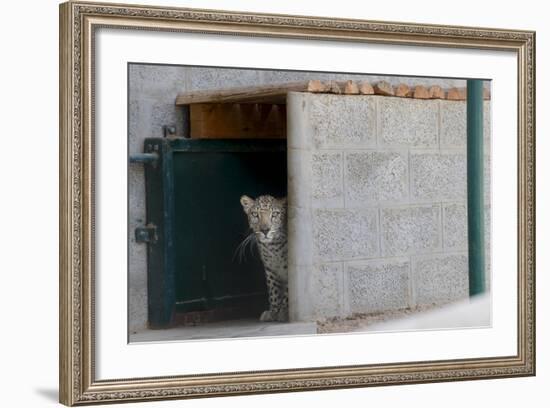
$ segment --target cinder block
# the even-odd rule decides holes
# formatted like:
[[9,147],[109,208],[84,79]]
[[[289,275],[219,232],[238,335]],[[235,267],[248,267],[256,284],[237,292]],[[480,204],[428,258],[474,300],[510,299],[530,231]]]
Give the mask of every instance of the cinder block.
[[443,204],[443,244],[445,249],[458,249],[467,250],[468,246],[468,239],[467,210],[466,203],[462,202],[463,203],[455,203]]
[[408,195],[408,159],[406,153],[400,152],[358,152],[346,154],[345,161],[345,174],[346,206],[356,206],[363,205],[367,202],[390,201],[401,201],[406,199]]
[[324,152],[320,153],[313,153],[311,156],[311,185],[312,199],[317,202],[316,206],[321,205],[328,207],[343,207],[343,154],[340,152]]
[[320,94],[308,94],[309,112],[308,118],[312,133],[313,143],[316,148],[339,147],[355,148],[360,147],[372,147],[376,145],[375,134],[375,110],[373,96]]
[[310,321],[321,318],[343,316],[344,311],[343,304],[343,263],[338,263],[293,265],[289,263],[289,309],[291,321]]
[[420,100],[405,98],[378,97],[378,104],[379,128],[379,143],[386,146],[432,147],[438,147],[438,136],[439,100]]
[[289,205],[305,208],[314,207],[331,208],[344,206],[342,165],[343,159],[343,154],[339,152],[325,152],[313,153],[306,149],[301,149],[289,148],[287,156],[288,188],[288,193]]
[[400,259],[396,260],[381,260],[362,262],[351,262],[346,264],[346,272],[348,275],[348,288],[350,307],[351,313],[369,313],[380,312],[399,309],[408,307],[410,302],[409,278],[410,264],[407,259]]
[[441,130],[440,135],[441,147],[457,147],[466,148],[467,128],[466,101],[453,101],[441,100]]
[[[443,204],[443,244],[446,249],[461,250],[459,249],[468,250],[468,229],[467,204],[465,203],[453,203]],[[491,238],[491,207],[486,204],[484,212],[484,225],[485,251],[489,254]]]
[[[453,101],[441,100],[441,124],[440,139],[442,148],[466,148],[467,136],[467,124],[466,101]],[[484,101],[484,146],[485,154],[490,154],[491,138],[491,101]]]
[[440,227],[440,209],[439,205],[429,205],[400,208],[387,208],[381,209],[381,221],[382,255],[396,255],[412,253],[423,253],[432,251],[441,248]]
[[429,153],[422,152],[420,153],[411,153],[410,157],[411,175],[411,195],[413,200],[421,201],[448,200],[454,200],[465,199],[466,195],[466,181],[467,177],[466,168],[466,155],[462,153],[431,152]]
[[351,210],[320,210],[314,210],[313,223],[313,228],[314,234],[313,239],[317,257],[322,261],[338,261],[356,258],[368,258],[377,256],[379,252],[378,243],[377,210],[373,209]]
[[312,270],[311,289],[309,293],[313,300],[313,313],[315,318],[337,317],[342,316],[343,306],[343,263],[329,263],[314,266]]
[[413,286],[415,295],[416,303],[420,305],[445,303],[465,298],[468,296],[468,259],[467,254],[455,254],[451,255],[430,255],[413,259]]

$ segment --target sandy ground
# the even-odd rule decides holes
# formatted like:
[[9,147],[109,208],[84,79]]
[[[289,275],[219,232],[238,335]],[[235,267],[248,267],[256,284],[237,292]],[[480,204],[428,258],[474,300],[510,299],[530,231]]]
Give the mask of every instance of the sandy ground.
[[419,306],[412,308],[408,308],[385,312],[365,314],[361,313],[356,313],[349,317],[345,318],[331,318],[317,321],[317,331],[319,334],[328,333],[341,333],[353,331],[363,328],[365,328],[375,323],[379,323],[402,318],[418,313],[424,312],[430,310],[440,309],[442,305],[428,305],[426,306]]

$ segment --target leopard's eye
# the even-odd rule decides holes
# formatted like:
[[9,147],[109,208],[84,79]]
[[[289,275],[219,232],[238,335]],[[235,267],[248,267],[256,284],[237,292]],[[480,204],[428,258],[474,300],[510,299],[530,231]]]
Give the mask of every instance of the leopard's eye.
[[280,211],[273,211],[272,214],[274,216],[279,216],[280,215]]

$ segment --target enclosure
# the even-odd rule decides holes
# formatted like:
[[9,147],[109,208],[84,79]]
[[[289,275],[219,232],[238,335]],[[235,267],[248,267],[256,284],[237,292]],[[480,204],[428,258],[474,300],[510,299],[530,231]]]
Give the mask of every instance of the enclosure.
[[[138,164],[129,166],[130,335],[150,329],[255,319],[266,305],[265,280],[260,259],[252,253],[244,260],[235,258],[235,251],[248,228],[238,200],[242,194],[288,196],[288,258],[290,321],[289,329],[275,334],[315,334],[315,326],[307,323],[443,305],[468,297],[469,291],[465,81],[439,78],[376,77],[364,75],[130,65],[129,137],[130,155]],[[490,99],[488,83],[483,104],[484,184],[485,285],[490,286]],[[365,83],[374,85],[372,91],[358,88]]]

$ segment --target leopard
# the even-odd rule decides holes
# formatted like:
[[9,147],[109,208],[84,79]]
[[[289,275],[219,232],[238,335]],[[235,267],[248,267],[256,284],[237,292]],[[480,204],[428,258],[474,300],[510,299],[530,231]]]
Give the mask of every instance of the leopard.
[[254,199],[244,194],[239,200],[248,219],[248,224],[251,232],[243,242],[247,243],[253,241],[259,253],[264,269],[268,295],[269,308],[262,313],[258,320],[264,322],[288,322],[288,273],[287,256],[288,252],[287,237],[287,197],[277,198],[270,195],[262,195]]

